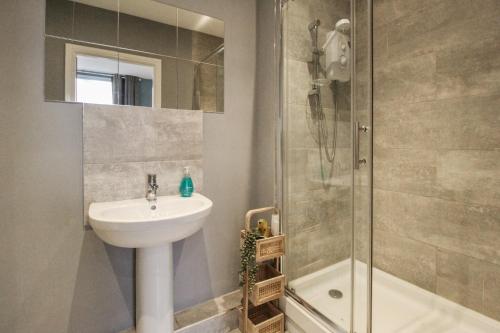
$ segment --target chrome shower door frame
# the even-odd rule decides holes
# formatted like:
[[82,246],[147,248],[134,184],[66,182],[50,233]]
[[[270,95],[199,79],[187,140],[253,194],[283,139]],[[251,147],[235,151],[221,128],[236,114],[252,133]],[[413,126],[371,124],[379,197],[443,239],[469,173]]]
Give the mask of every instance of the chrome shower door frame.
[[[284,37],[284,16],[283,9],[289,1],[304,1],[302,0],[274,0],[275,29],[274,34],[274,52],[276,69],[274,75],[276,85],[275,106],[277,111],[275,115],[276,124],[275,151],[275,201],[282,214],[282,232],[287,233],[287,210],[285,197],[288,189],[285,175],[288,173],[286,144],[287,140],[287,118],[284,111],[287,94],[286,85],[287,79],[285,50],[287,41]],[[367,275],[366,314],[367,318],[366,333],[372,333],[372,273],[373,249],[373,126],[373,0],[366,0],[368,61],[367,110],[369,117],[368,124],[361,124],[366,127],[366,137],[369,141],[365,168],[368,168],[368,188],[369,204],[367,217],[369,225],[367,244],[368,251],[367,256]],[[356,25],[356,13],[357,7],[356,0],[350,0],[351,32],[352,55],[351,70],[351,119],[352,139],[351,143],[352,161],[351,184],[352,188],[351,195],[351,265],[350,326],[349,333],[354,332],[355,310],[355,252],[355,235],[356,231],[355,218],[355,198],[354,187],[355,166],[359,164],[359,147],[353,145],[359,145],[359,140],[354,140],[354,135],[358,135],[359,129],[357,118],[356,99],[357,89],[354,83],[357,79],[356,62],[356,44],[357,40]],[[344,330],[304,300],[293,291],[286,287],[286,296],[292,298],[300,304],[315,317],[326,324],[335,332],[346,332]],[[281,265],[286,273],[286,259]]]

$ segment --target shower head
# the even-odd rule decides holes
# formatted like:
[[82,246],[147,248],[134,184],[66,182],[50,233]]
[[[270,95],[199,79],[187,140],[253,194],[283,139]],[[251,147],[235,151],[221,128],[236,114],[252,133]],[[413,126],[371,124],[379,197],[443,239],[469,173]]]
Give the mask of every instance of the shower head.
[[315,19],[315,20],[311,22],[308,26],[309,31],[311,31],[315,30],[319,27],[320,23],[321,23],[319,19]]
[[343,18],[345,19],[340,19],[335,25],[335,30],[337,30],[339,32],[346,34],[349,32],[351,26],[350,21],[351,20],[347,19]]

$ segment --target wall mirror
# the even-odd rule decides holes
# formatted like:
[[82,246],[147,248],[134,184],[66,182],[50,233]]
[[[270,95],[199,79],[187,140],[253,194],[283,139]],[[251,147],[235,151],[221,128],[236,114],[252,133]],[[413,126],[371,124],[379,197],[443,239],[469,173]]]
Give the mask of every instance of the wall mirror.
[[46,0],[45,48],[45,97],[47,101],[58,101],[139,106],[161,108],[200,109],[206,112],[224,112],[224,22],[212,17],[171,6],[154,0]]

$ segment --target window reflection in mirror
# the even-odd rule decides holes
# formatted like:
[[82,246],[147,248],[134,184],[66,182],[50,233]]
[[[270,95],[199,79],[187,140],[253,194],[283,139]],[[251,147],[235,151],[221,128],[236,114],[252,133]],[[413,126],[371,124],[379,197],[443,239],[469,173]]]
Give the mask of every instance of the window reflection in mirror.
[[193,109],[201,109],[207,112],[224,112],[224,22],[215,18],[170,6],[153,0],[46,0],[45,96],[47,100],[104,104],[116,104],[155,107]]
[[161,107],[161,60],[147,57],[97,48],[66,43],[65,80],[66,101],[72,101],[88,103],[109,104],[156,107]]

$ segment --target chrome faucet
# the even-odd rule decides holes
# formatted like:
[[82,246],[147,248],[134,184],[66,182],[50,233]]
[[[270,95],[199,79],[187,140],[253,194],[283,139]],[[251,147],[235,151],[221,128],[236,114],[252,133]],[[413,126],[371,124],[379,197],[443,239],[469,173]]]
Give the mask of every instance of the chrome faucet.
[[148,177],[148,184],[146,196],[147,201],[151,204],[152,204],[151,208],[154,209],[156,208],[157,192],[157,191],[159,187],[156,182],[156,175],[154,174],[149,174]]

